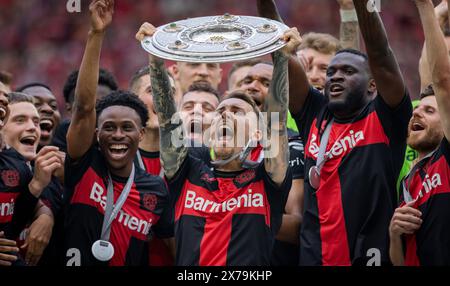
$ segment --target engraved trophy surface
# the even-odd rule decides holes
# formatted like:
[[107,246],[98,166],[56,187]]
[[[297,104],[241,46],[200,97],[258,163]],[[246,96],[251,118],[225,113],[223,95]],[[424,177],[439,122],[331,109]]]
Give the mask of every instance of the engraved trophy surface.
[[242,16],[226,14],[221,16],[215,16],[192,18],[175,22],[158,27],[156,33],[151,37],[145,37],[141,44],[143,48],[148,52],[161,58],[175,61],[198,62],[214,62],[214,63],[235,61],[258,57],[265,55],[282,48],[285,44],[280,38],[289,27],[279,22],[264,18],[249,16]]

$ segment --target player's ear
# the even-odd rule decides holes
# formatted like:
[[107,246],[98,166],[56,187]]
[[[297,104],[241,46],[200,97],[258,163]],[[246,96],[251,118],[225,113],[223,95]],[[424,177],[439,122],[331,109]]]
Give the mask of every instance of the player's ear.
[[139,132],[139,141],[140,143],[143,139],[145,134],[145,129],[146,128],[142,127]]

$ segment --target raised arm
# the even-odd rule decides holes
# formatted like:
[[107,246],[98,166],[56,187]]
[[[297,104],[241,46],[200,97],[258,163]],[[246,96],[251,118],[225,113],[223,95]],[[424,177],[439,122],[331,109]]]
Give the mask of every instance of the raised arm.
[[[432,83],[432,80],[429,66],[427,56],[427,51],[426,44],[424,43],[421,55],[419,62],[419,72],[421,84],[421,91],[423,91],[428,85]],[[449,28],[449,13],[448,4],[447,0],[442,0],[440,4],[436,6],[434,10],[440,26],[442,30]]]
[[[297,49],[300,43],[300,37],[296,28],[292,28],[285,33],[283,37],[287,44],[282,50],[277,51],[272,54],[274,66],[273,78],[271,82],[269,95],[265,102],[265,108],[268,120],[267,125],[268,134],[271,143],[269,148],[265,149],[265,169],[273,181],[278,184],[282,184],[285,178],[289,162],[288,141],[287,128],[286,130],[288,108],[289,104],[288,62],[290,54]],[[278,114],[279,121],[272,121],[272,115]]]
[[431,0],[415,0],[421,19],[424,31],[427,50],[427,55],[433,86],[435,93],[441,120],[445,136],[449,142],[450,139],[450,65],[448,51],[442,31],[439,26],[439,24],[434,12],[433,4]]
[[[289,83],[289,109],[293,114],[300,112],[305,102],[308,95],[310,85],[307,76],[301,63],[296,54],[296,50],[293,50],[288,57]],[[257,5],[259,16],[264,17],[284,23],[279,14],[274,0],[257,0]]]
[[354,5],[357,13],[359,25],[366,47],[372,74],[377,86],[377,89],[384,100],[391,108],[397,107],[403,99],[405,94],[406,88],[399,66],[388,41],[387,35],[380,17],[378,13],[369,11],[367,4],[369,0],[353,0]]
[[114,4],[114,0],[93,0],[89,6],[91,23],[85,50],[80,69],[76,87],[74,105],[72,111],[72,117],[67,136],[67,148],[69,156],[73,159],[80,158],[85,154],[92,144],[94,138],[96,125],[96,114],[95,110],[96,100],[96,92],[98,84],[100,54],[103,40],[106,28],[111,23],[113,14]]
[[[173,118],[177,111],[173,91],[170,84],[169,77],[165,68],[163,60],[152,55],[149,55],[149,60],[151,83],[153,100],[158,116],[160,132],[160,155],[165,173],[165,176],[169,179],[173,178],[181,166],[187,155],[187,149],[185,144],[181,144],[183,135],[182,132],[182,124],[181,119],[175,119]],[[137,41],[142,41],[144,37],[153,35],[156,30],[154,26],[148,23],[144,23],[136,35]]]
[[359,31],[357,18],[355,9],[352,0],[337,0],[340,7],[340,14],[341,18],[340,27],[340,41],[343,48],[351,48],[356,50],[360,50]]

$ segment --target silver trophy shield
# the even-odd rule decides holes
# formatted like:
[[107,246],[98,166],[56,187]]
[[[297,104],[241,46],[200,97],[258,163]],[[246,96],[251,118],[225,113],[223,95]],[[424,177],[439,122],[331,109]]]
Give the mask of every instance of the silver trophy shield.
[[182,20],[158,27],[154,35],[143,39],[142,46],[147,52],[161,58],[176,61],[211,63],[215,63],[236,61],[258,57],[271,53],[283,47],[286,43],[280,39],[284,32],[290,28],[279,22],[264,18],[258,17],[225,14],[221,16],[213,16],[193,18]]

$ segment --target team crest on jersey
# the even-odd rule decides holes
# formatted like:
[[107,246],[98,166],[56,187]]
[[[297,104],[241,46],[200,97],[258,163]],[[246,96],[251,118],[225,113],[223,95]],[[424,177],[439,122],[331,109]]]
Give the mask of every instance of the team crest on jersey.
[[1,172],[1,176],[5,186],[10,187],[15,187],[19,185],[20,178],[19,173],[17,170],[4,170]]
[[255,178],[255,170],[248,170],[244,172],[236,177],[234,180],[237,184],[242,184],[240,185],[247,183],[251,181]]
[[157,201],[157,196],[153,194],[144,194],[143,197],[143,202],[144,208],[148,209],[150,211],[154,211],[155,207],[156,209]]
[[211,183],[217,180],[215,179],[217,178],[211,177],[208,173],[204,173],[200,178],[201,180],[206,182]]

